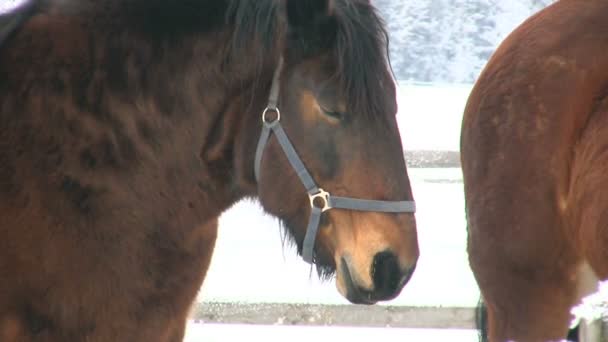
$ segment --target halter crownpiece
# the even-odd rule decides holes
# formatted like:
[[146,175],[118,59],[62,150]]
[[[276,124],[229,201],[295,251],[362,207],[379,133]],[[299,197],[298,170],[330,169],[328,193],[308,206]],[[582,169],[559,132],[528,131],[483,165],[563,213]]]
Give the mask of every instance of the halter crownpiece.
[[[269,96],[268,105],[262,114],[262,131],[257,145],[255,158],[254,171],[256,179],[259,183],[261,162],[264,149],[273,133],[286,156],[305,188],[309,197],[311,207],[311,211],[302,249],[302,258],[309,263],[313,263],[314,246],[322,213],[334,208],[361,211],[368,211],[394,213],[415,213],[415,201],[383,201],[334,196],[328,192],[318,187],[297,153],[280,123],[281,114],[278,108],[278,101],[280,86],[280,78],[283,65],[283,58],[280,58],[279,63],[274,73],[271,89]],[[276,113],[273,118],[268,117],[270,113]]]

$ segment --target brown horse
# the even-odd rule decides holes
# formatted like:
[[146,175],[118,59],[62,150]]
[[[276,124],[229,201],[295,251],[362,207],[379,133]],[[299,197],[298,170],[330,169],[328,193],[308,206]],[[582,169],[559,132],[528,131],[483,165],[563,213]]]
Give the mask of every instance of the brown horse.
[[0,48],[0,341],[179,341],[183,337],[188,310],[204,278],[216,239],[218,215],[243,197],[258,197],[266,211],[280,219],[307,260],[315,263],[322,277],[337,272],[337,289],[351,302],[370,304],[397,296],[413,272],[418,255],[412,196],[396,121],[395,87],[386,56],[388,40],[383,23],[368,0],[255,0],[34,0],[0,19],[5,39]]
[[544,341],[565,339],[571,317],[570,310],[584,294],[597,288],[597,279],[608,279],[608,190],[608,63],[608,2],[603,0],[561,0],[528,19],[501,44],[478,79],[466,106],[462,128],[461,148],[468,224],[468,248],[470,263],[487,306],[490,341]]

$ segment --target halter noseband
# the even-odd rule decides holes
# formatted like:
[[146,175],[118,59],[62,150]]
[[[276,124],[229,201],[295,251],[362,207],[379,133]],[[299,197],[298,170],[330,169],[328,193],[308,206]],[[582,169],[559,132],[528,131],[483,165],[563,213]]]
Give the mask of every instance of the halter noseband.
[[[278,106],[278,101],[280,86],[280,78],[283,62],[282,57],[275,71],[267,107],[262,114],[263,128],[257,145],[254,169],[256,180],[259,180],[261,161],[265,147],[272,132],[276,138],[292,167],[305,187],[310,200],[311,212],[302,249],[302,258],[309,263],[313,263],[314,246],[322,213],[334,208],[361,211],[368,211],[398,213],[415,213],[415,201],[383,201],[334,196],[318,187],[291,143],[280,123],[281,116]],[[274,119],[269,119],[267,115],[273,112],[277,115]]]

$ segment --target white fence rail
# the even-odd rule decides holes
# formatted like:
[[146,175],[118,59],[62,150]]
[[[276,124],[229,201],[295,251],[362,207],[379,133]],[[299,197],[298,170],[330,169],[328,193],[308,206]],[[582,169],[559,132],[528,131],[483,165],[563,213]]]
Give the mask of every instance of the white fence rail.
[[[432,329],[476,329],[475,308],[453,307],[421,307],[380,305],[370,306],[348,305],[302,304],[276,303],[240,303],[204,302],[199,304],[194,308],[193,319],[207,323],[273,325],[306,326],[341,326],[374,327],[409,328]],[[579,342],[597,342],[608,341],[608,327],[606,323],[601,321],[583,322],[580,327]]]
[[201,303],[195,309],[193,315],[194,319],[212,323],[283,325],[321,325],[344,326],[379,327],[453,329],[475,329],[475,310],[471,308],[463,308],[388,306],[378,305],[374,306],[346,305],[303,304],[271,303],[248,304],[236,303]]

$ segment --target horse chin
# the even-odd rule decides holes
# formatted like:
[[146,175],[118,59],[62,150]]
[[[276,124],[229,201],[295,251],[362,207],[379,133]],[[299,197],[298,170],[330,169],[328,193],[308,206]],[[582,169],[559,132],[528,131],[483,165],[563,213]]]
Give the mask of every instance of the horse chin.
[[370,292],[362,289],[355,285],[349,269],[345,260],[341,261],[340,266],[342,281],[338,281],[336,284],[339,292],[349,301],[353,304],[372,305],[376,304],[378,302],[372,298]]
[[[336,281],[336,285],[339,292],[348,300],[354,304],[372,305],[382,301],[388,301],[397,297],[410,279],[416,265],[401,272],[386,266],[391,264],[391,262],[384,262],[385,266],[380,268],[372,277],[373,285],[370,287],[364,284],[359,276],[354,273],[348,257],[341,257],[339,265],[339,272]],[[388,253],[380,253],[382,259]],[[375,260],[374,263],[380,263],[381,261]],[[397,278],[393,277],[397,273]]]
[[329,280],[335,278],[336,272],[336,266],[333,258],[329,258],[325,256],[326,254],[322,252],[316,251],[315,256],[314,263],[318,277],[322,280]]

